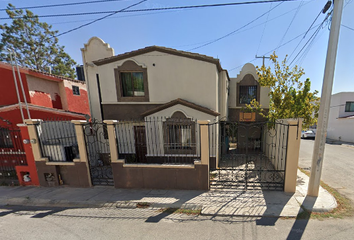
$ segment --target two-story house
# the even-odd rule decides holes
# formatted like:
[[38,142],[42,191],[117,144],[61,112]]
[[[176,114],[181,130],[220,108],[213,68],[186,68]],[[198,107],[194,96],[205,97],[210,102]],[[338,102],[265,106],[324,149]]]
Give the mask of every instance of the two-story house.
[[[199,131],[192,122],[196,120],[207,120],[211,122],[228,121],[251,121],[261,120],[259,116],[254,113],[243,115],[242,108],[254,98],[259,101],[267,109],[269,105],[268,89],[259,86],[256,70],[252,64],[246,64],[236,78],[230,79],[227,71],[222,68],[219,59],[195,53],[187,52],[164,47],[152,46],[121,54],[114,55],[114,51],[109,45],[97,37],[92,37],[81,50],[83,59],[85,75],[88,87],[88,92],[91,114],[93,118],[102,120],[163,119],[159,124],[151,124],[147,120],[144,126],[136,126],[128,131],[117,129],[118,133],[135,138],[135,146],[142,138],[147,148],[144,153],[145,156],[155,155],[198,154],[199,148],[198,137]],[[218,139],[220,129],[216,128],[209,134]],[[159,149],[149,150],[149,142],[159,145]],[[119,151],[130,148],[136,152],[134,148],[122,144]],[[158,134],[154,134],[152,129],[159,129]],[[218,148],[211,155],[217,155]],[[196,140],[195,145],[189,145]]]
[[90,113],[89,108],[86,86],[85,82],[36,71],[31,69],[20,67],[18,73],[16,67],[12,68],[10,64],[0,62],[0,177],[7,176],[16,178],[15,166],[20,165],[26,165],[26,157],[20,131],[17,125],[23,123],[23,119],[64,120],[78,119],[85,120]]
[[354,92],[342,92],[331,95],[331,100],[328,123],[327,134],[327,138],[334,140],[337,140],[347,142],[354,142]]

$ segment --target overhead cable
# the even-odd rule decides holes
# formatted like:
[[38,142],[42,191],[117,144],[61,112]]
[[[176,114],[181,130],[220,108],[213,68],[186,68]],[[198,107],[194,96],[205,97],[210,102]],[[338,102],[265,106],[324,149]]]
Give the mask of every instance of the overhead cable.
[[[119,11],[122,13],[143,12],[156,11],[158,11],[175,10],[192,9],[204,8],[215,7],[236,6],[237,5],[260,4],[264,3],[281,2],[289,2],[300,1],[298,0],[268,0],[266,1],[254,1],[231,3],[210,4],[202,5],[180,6],[171,7],[153,8],[138,9]],[[58,14],[42,15],[37,15],[32,17],[36,17],[45,18],[54,17],[62,17],[79,16],[86,15],[105,14],[116,13],[116,11],[97,11],[95,12],[71,13]],[[4,18],[0,18],[0,20],[4,20],[11,19],[10,17],[6,17]],[[22,17],[17,17],[20,18]]]

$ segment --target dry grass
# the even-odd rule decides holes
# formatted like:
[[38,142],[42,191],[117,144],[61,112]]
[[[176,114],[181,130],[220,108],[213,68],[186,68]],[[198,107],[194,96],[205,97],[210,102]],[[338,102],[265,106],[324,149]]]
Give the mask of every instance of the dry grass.
[[[338,206],[330,212],[313,212],[305,210],[296,217],[299,219],[308,219],[310,218],[315,219],[319,219],[321,220],[327,218],[339,218],[350,217],[354,215],[354,210],[352,205],[350,199],[347,198],[339,193],[339,192],[322,181],[321,182],[321,186],[331,194],[335,197]],[[300,168],[299,168],[301,172],[302,172],[308,176],[310,176],[310,172],[307,171]]]

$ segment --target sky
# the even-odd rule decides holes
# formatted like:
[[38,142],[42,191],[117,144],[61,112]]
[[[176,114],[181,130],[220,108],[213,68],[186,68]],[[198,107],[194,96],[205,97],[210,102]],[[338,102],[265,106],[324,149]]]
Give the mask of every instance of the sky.
[[[154,45],[168,47],[180,50],[198,53],[220,59],[222,67],[228,71],[230,77],[236,77],[244,64],[250,62],[257,66],[262,66],[262,59],[254,56],[268,56],[275,51],[281,61],[288,55],[288,63],[292,66],[297,65],[304,68],[305,74],[303,80],[310,78],[312,84],[311,89],[321,92],[330,28],[330,20],[325,21],[326,15],[321,12],[328,0],[298,0],[283,2],[266,2],[260,0],[146,0],[128,10],[225,3],[237,3],[254,1],[259,3],[240,5],[160,11],[117,13],[107,18],[58,37],[60,45],[65,46],[65,50],[78,64],[82,64],[81,50],[91,37],[96,36],[108,43],[115,51],[115,55]],[[96,3],[87,3],[98,0],[34,0],[30,1],[18,0],[11,1],[5,0],[0,0],[0,9],[5,9],[9,2],[18,7],[28,7],[55,4],[87,2],[86,4],[29,9],[39,17],[40,21],[50,23],[54,29],[62,33],[99,18],[103,17],[109,14],[86,14],[91,12],[118,11],[142,0],[109,0]],[[344,0],[344,5],[341,24],[334,81],[332,93],[354,91],[354,0]],[[79,16],[51,17],[43,17],[47,14],[87,13]],[[0,18],[6,18],[8,14],[4,10],[0,10]],[[0,20],[0,25],[10,21],[6,20]],[[267,58],[264,65],[269,66],[270,62]]]

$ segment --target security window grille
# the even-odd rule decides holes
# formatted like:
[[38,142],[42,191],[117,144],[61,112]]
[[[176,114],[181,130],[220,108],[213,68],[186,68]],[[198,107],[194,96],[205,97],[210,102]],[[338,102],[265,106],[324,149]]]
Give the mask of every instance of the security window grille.
[[250,104],[250,103],[252,100],[257,98],[257,86],[240,86],[239,91],[239,104]]
[[191,142],[192,144],[192,132],[191,125],[171,125],[169,126],[168,127],[168,140],[169,148],[172,149],[191,149],[192,147]]
[[80,90],[78,86],[72,86],[73,95],[80,95]]
[[121,72],[122,87],[123,97],[141,97],[145,96],[144,86],[143,73],[144,72]]
[[10,133],[9,129],[3,128],[0,127],[0,148],[13,148],[13,144]]
[[345,112],[354,112],[354,102],[346,102],[345,108]]

